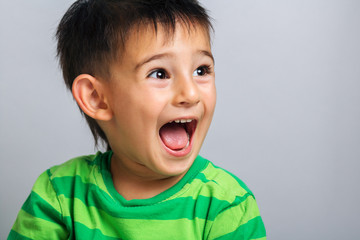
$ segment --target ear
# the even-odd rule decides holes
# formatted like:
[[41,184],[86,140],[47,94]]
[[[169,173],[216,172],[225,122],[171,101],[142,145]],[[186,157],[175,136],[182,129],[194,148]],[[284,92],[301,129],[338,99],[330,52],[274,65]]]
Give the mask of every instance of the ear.
[[105,93],[103,84],[98,80],[94,77],[88,74],[81,74],[74,80],[72,88],[72,93],[77,103],[84,113],[94,119],[98,120],[107,121],[111,119],[113,115],[105,97]]

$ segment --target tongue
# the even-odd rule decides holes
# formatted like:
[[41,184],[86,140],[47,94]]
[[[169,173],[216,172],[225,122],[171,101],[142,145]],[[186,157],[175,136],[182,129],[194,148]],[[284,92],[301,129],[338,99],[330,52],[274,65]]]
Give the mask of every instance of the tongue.
[[160,136],[165,145],[169,148],[173,150],[179,150],[185,148],[188,142],[188,135],[186,131],[182,125],[181,124],[173,123],[169,123],[165,125],[160,129]]

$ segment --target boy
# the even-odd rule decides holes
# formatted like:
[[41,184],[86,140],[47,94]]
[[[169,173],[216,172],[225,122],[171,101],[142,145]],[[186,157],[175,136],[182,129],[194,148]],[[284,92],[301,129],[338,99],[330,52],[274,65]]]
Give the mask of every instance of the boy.
[[240,180],[198,155],[212,118],[216,100],[214,62],[211,52],[209,31],[212,27],[206,11],[194,0],[79,0],[72,5],[60,22],[57,33],[58,43],[58,53],[66,84],[70,88],[77,103],[87,120],[96,142],[100,139],[107,145],[108,152],[75,158],[61,165],[50,168],[38,178],[29,197],[24,204],[11,231],[8,239],[157,239],[266,239],[264,226],[252,193]]

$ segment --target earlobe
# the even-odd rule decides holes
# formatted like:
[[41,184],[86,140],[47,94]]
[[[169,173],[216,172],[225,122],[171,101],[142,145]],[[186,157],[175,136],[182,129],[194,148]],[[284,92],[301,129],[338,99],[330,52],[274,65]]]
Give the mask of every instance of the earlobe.
[[75,99],[79,106],[85,114],[97,120],[107,121],[112,118],[112,112],[108,105],[106,101],[105,94],[102,84],[94,77],[88,74],[81,74],[74,80],[72,88],[72,93]]

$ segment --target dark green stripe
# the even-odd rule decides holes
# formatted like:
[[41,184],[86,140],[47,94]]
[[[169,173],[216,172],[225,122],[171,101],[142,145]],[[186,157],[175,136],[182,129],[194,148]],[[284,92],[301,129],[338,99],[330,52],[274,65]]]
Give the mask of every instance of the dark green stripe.
[[240,226],[234,231],[220,237],[216,238],[216,240],[225,240],[244,239],[256,239],[261,238],[266,236],[266,233],[264,225],[262,220],[260,216],[258,216],[248,221],[247,223]]
[[239,205],[243,202],[249,197],[253,197],[254,196],[249,193],[244,194],[246,195],[241,196],[237,196],[233,202],[228,206],[220,211],[219,213],[226,211],[231,208],[234,207],[238,206]]
[[[104,154],[102,166],[102,175],[108,191],[112,196],[114,198],[124,206],[130,207],[134,206],[135,207],[147,205],[153,205],[158,203],[164,201],[180,191],[185,185],[189,183],[195,178],[197,174],[208,166],[209,163],[210,162],[200,156],[197,156],[190,168],[180,181],[170,188],[159,194],[151,198],[145,199],[140,199],[126,200],[120,195],[118,193],[114,187],[110,169],[111,161],[111,154],[105,155]],[[107,159],[104,158],[107,157]]]
[[98,229],[90,229],[84,225],[80,223],[76,222],[74,225],[74,227],[76,230],[76,236],[71,237],[68,239],[87,240],[93,239],[100,240],[121,240],[121,238],[117,237],[110,237],[102,234],[102,232]]
[[233,203],[215,198],[200,196],[195,200],[191,197],[178,198],[149,206],[125,207],[114,201],[110,203],[106,203],[110,198],[108,200],[102,197],[107,194],[104,192],[94,184],[84,184],[79,176],[74,177],[68,177],[54,178],[53,181],[54,186],[62,186],[57,188],[58,194],[64,194],[64,196],[71,199],[76,198],[83,202],[87,207],[94,207],[108,212],[111,216],[119,218],[136,219],[156,219],[165,220],[185,218],[190,219],[198,218],[212,220],[218,215],[220,211],[239,204],[245,200],[249,195],[238,196]]
[[60,213],[55,209],[46,201],[37,194],[38,193],[32,192],[31,193],[25,202],[22,207],[23,210],[33,216],[39,218],[52,222],[62,225],[63,225],[61,218],[62,218],[61,213]]
[[213,182],[217,184],[219,184],[214,180],[210,180],[206,178],[205,174],[201,172],[202,173],[197,174],[196,178],[195,178],[191,181],[195,181],[193,180],[197,179],[203,182],[204,183]]
[[33,239],[24,236],[20,234],[13,230],[11,230],[9,235],[7,239],[8,240],[31,240]]

